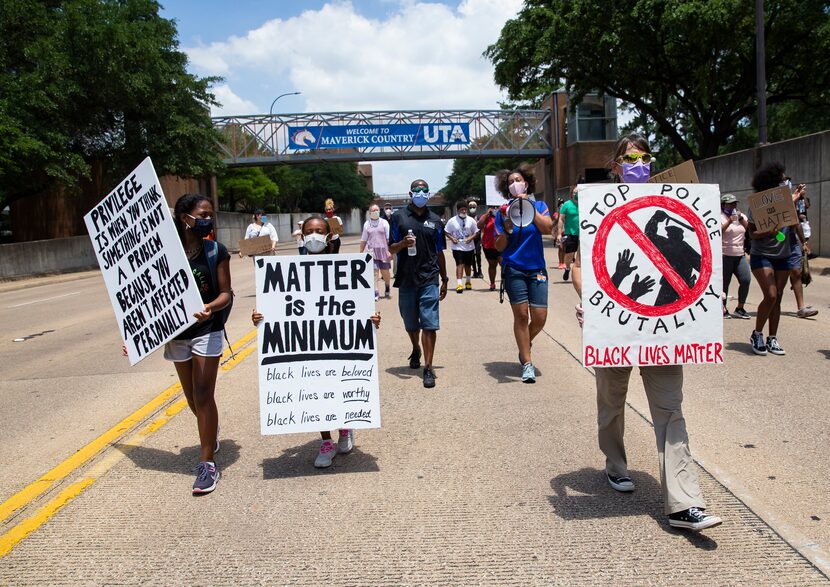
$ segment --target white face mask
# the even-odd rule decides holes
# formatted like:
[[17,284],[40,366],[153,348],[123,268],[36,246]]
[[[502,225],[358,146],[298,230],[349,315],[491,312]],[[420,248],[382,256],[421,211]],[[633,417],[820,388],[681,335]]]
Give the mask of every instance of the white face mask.
[[476,213],[477,209],[477,207],[470,207],[469,209],[468,207],[468,212],[473,215]]
[[323,235],[315,233],[310,233],[312,234],[305,235],[303,240],[304,244],[309,253],[320,253],[326,248],[327,242],[326,235]]
[[467,215],[466,213],[459,213],[458,216],[462,219],[466,219]]
[[375,211],[371,211],[369,215],[372,220],[378,220],[380,215],[380,212],[376,210]]

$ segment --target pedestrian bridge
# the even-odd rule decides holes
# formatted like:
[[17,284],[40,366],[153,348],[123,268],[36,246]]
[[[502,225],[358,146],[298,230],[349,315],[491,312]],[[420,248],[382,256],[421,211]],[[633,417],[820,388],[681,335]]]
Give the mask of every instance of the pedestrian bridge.
[[382,111],[284,114],[219,117],[212,118],[214,126],[223,136],[219,146],[228,167],[256,166],[287,163],[314,163],[328,161],[365,161],[510,157],[525,158],[552,157],[551,111],[547,110],[439,110],[435,111]]

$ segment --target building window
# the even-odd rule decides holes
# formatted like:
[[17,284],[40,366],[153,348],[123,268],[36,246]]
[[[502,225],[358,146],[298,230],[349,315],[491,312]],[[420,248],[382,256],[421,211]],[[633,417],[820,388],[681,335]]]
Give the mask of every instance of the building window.
[[569,145],[576,142],[595,141],[616,141],[618,137],[616,99],[609,97],[602,98],[594,95],[589,95],[584,97],[581,103],[575,104],[569,101],[569,109],[567,139]]

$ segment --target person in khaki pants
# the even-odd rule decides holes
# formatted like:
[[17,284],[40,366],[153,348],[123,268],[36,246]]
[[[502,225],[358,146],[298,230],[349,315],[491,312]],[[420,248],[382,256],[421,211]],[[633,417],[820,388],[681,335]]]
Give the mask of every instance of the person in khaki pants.
[[[672,527],[700,530],[723,523],[719,517],[705,513],[706,506],[699,485],[697,472],[689,447],[688,436],[682,411],[683,387],[682,365],[640,366],[640,371],[648,401],[656,438],[665,512]],[[622,492],[634,492],[635,486],[629,475],[624,440],[624,419],[626,398],[632,367],[596,367],[598,440],[600,448],[606,457],[606,478],[613,489]],[[650,170],[650,150],[645,139],[639,135],[628,135],[618,141],[611,167],[613,172],[625,183],[638,183],[647,181]],[[573,284],[581,298],[581,255],[578,249],[573,267]],[[576,306],[577,318],[581,327],[583,320],[582,304]]]

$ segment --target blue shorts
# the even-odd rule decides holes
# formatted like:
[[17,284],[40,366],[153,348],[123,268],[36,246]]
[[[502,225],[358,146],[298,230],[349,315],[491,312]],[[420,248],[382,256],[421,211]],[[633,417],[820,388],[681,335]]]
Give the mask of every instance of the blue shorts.
[[[762,268],[770,268],[776,271],[787,271],[791,270],[790,261],[792,254],[790,257],[778,258],[770,258],[763,255],[758,255],[750,254],[750,267],[752,271]],[[800,254],[797,258],[800,265]]]
[[404,287],[398,288],[399,310],[407,332],[415,332],[419,330],[439,331],[439,288],[438,283],[414,288]]
[[511,267],[504,266],[502,272],[502,278],[505,284],[505,288],[511,305],[526,303],[531,307],[548,308],[548,277],[546,269],[532,270],[522,270]]

